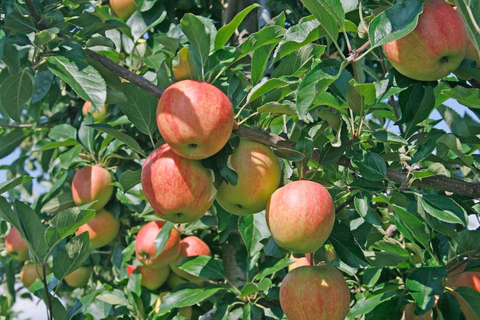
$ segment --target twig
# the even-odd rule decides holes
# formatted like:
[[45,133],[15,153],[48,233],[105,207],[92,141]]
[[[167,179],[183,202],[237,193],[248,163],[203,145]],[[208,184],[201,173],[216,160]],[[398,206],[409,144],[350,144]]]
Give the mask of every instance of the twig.
[[347,199],[347,200],[337,207],[335,211],[335,214],[338,214],[340,212],[350,204],[353,202],[356,196],[356,194],[351,196]]

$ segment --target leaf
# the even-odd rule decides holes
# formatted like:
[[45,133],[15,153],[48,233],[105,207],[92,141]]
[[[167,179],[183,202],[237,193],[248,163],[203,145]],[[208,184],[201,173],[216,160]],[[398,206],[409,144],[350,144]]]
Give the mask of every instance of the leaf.
[[373,104],[376,99],[376,86],[372,83],[367,83],[361,84],[357,83],[353,78],[349,82],[349,87],[347,93],[347,101],[350,108],[359,116],[363,116],[365,109]]
[[135,126],[138,129],[143,133],[150,136],[152,139],[157,129],[156,114],[158,100],[150,94],[134,84],[126,83],[122,85],[124,89],[123,92],[128,100],[119,104],[121,110]]
[[272,78],[264,82],[258,84],[252,88],[247,97],[245,104],[248,104],[252,101],[260,97],[270,91],[274,89],[288,86],[297,82],[297,80],[286,78]]
[[252,57],[251,66],[251,74],[252,84],[255,85],[259,83],[265,75],[265,73],[267,68],[267,64],[269,60],[271,52],[273,51],[274,45],[268,45],[259,48],[255,50]]
[[12,153],[29,135],[30,131],[25,131],[21,129],[14,129],[8,133],[0,136],[0,159],[4,158]]
[[180,265],[178,265],[178,268],[185,271],[190,274],[200,277],[206,278],[210,280],[225,280],[225,273],[224,269],[223,264],[220,260],[217,260],[209,256],[203,255],[199,255],[201,256],[187,257],[182,259]]
[[[333,42],[336,42],[339,34],[338,29],[337,22],[339,22],[335,20],[335,12],[332,12],[331,8],[329,7],[329,3],[337,3],[338,6],[339,1],[333,0],[332,1],[328,0],[314,1],[316,0],[302,0],[302,2],[307,9],[312,13],[317,20],[321,22],[321,25],[327,33],[330,38]],[[344,19],[340,19],[343,21],[340,23],[344,24]]]
[[326,46],[319,45],[315,44],[309,44],[303,46],[298,50],[287,55],[272,72],[271,77],[276,78],[283,76],[299,76],[308,70],[312,63],[313,59],[319,57],[324,53]]
[[51,86],[55,77],[53,73],[48,70],[44,71],[38,71],[35,76],[34,87],[33,94],[32,92],[31,104],[34,104],[41,101],[42,99],[46,97],[49,92],[50,92]]
[[36,256],[40,259],[45,259],[48,250],[48,246],[43,236],[45,228],[37,214],[26,204],[16,200],[15,205],[16,212],[21,225],[20,228],[17,228],[22,236],[29,245],[29,247]]
[[252,320],[261,319],[263,314],[263,309],[254,304],[250,302],[243,307],[243,315],[242,319],[245,320]]
[[477,1],[466,1],[454,0],[455,5],[456,4],[458,12],[460,13],[462,17],[466,27],[468,35],[473,44],[475,48],[480,48],[480,35],[477,30],[478,30],[478,21],[480,21],[480,3]]
[[426,119],[429,115],[435,106],[435,98],[432,86],[424,86],[421,84],[416,84],[399,93],[399,104],[402,111],[402,118],[396,123],[398,124],[407,123],[407,130],[406,135],[409,136],[415,131],[415,125]]
[[276,25],[266,25],[259,31],[250,35],[240,46],[240,50],[244,52],[238,56],[237,60],[242,58],[246,56],[250,52],[255,50],[265,45],[274,44],[280,42],[282,37],[286,31],[284,28]]
[[417,314],[421,316],[435,305],[435,295],[442,295],[443,289],[442,281],[447,275],[445,266],[440,266],[438,267],[422,267],[415,269],[412,273],[407,276],[406,285],[410,293],[417,303]]
[[76,157],[80,154],[82,150],[82,146],[78,145],[59,155],[59,159],[61,164],[63,168],[68,170],[71,164]]
[[14,33],[28,33],[36,30],[33,17],[30,15],[26,16],[21,14],[22,13],[16,11],[12,11],[11,13],[6,16],[4,21],[5,27]]
[[277,258],[267,257],[264,262],[261,263],[258,269],[258,273],[254,276],[254,280],[258,280],[259,281],[263,278],[280,271],[293,263],[293,261],[287,258],[282,259],[278,260]]
[[26,103],[32,96],[34,87],[33,82],[33,77],[31,73],[28,69],[24,69],[22,72],[10,76],[0,85],[0,101],[10,117],[11,118],[16,121],[21,121],[21,115]]
[[480,108],[480,89],[476,88],[468,88],[457,86],[453,88],[447,88],[442,90],[440,93],[448,98],[456,99],[459,103],[471,108]]
[[291,161],[300,161],[304,159],[305,155],[302,153],[298,151],[290,149],[284,148],[275,148],[274,151],[275,155],[281,158]]
[[88,259],[89,255],[89,236],[87,232],[84,232],[73,238],[60,250],[53,260],[53,267],[52,269],[55,277],[60,280],[64,278],[67,275],[79,268]]
[[373,133],[373,137],[378,140],[384,142],[392,142],[399,143],[405,145],[409,144],[408,143],[405,139],[391,132],[381,130],[383,131],[377,131]]
[[72,88],[83,100],[91,102],[94,107],[98,110],[102,108],[106,100],[106,85],[105,81],[96,69],[84,62],[73,60],[63,56],[54,56],[46,58],[47,66],[52,73],[53,73],[69,84]]
[[91,126],[94,122],[93,116],[89,112],[82,122],[78,131],[78,139],[83,146],[84,146],[86,150],[92,154],[94,154],[94,145],[95,131]]
[[403,37],[412,31],[413,31],[417,24],[419,14],[423,12],[423,0],[406,0],[396,2],[393,6],[382,12],[373,19],[369,25],[369,30],[368,34],[372,47],[377,47],[398,39]]
[[470,307],[477,316],[478,317],[480,317],[480,293],[473,289],[469,287],[464,287],[462,286],[455,289],[455,293]]
[[241,23],[245,18],[254,8],[262,7],[258,4],[254,4],[247,7],[240,12],[226,25],[219,29],[215,37],[214,50],[215,51],[222,49],[227,42]]
[[295,105],[294,103],[286,100],[281,102],[272,101],[265,104],[258,108],[257,107],[257,112],[260,113],[276,113],[280,114],[297,115]]
[[368,314],[376,307],[380,304],[390,300],[394,298],[398,297],[401,292],[396,285],[388,285],[388,283],[385,287],[368,294],[363,295],[350,310],[347,317],[352,319],[363,314]]
[[467,157],[464,153],[462,147],[462,145],[460,141],[455,135],[451,134],[445,134],[438,138],[437,141],[437,145],[439,144],[443,144],[462,160],[464,163],[470,166],[473,162],[473,159],[471,157]]
[[104,132],[125,143],[126,144],[136,152],[142,156],[146,158],[146,154],[145,154],[140,146],[135,139],[134,139],[128,135],[115,129],[109,125],[105,124],[94,124],[88,126],[91,127],[100,131]]
[[[468,218],[465,211],[452,200],[448,197],[438,196],[438,200],[433,197],[429,197],[426,195],[419,195],[419,193],[416,197],[418,202],[427,213],[441,221],[449,223],[458,223],[466,227]],[[423,197],[428,197],[429,201]]]
[[382,226],[383,224],[378,214],[370,207],[369,203],[371,203],[371,197],[365,193],[361,193],[360,195],[355,198],[354,202],[356,210],[363,219],[364,219],[371,224],[374,225]]
[[392,208],[397,221],[396,225],[399,230],[404,236],[412,241],[417,242],[429,251],[430,245],[430,233],[428,229],[424,223],[412,214],[400,207],[396,205],[392,205]]
[[334,247],[336,253],[340,261],[341,261],[351,267],[356,268],[364,267],[369,266],[362,251],[353,237],[352,233],[348,226],[342,224],[336,223],[329,238],[330,241]]
[[126,192],[138,184],[141,183],[141,174],[142,170],[138,170],[134,171],[130,170],[126,170],[121,176],[119,181],[123,188],[123,191]]
[[68,319],[65,307],[63,305],[58,298],[54,297],[52,298],[54,298],[52,302],[52,311],[53,319],[56,320],[66,320]]
[[181,22],[183,32],[186,36],[198,55],[200,60],[202,66],[213,49],[213,43],[216,36],[216,30],[211,20],[200,16],[196,16],[190,13],[186,13],[183,17],[180,22]]
[[128,20],[127,23],[130,27],[131,32],[135,42],[137,42],[145,33],[159,24],[164,21],[167,15],[167,11],[163,2],[160,1],[156,2],[151,2],[155,4],[147,12],[142,12],[139,10],[135,11],[132,15]]
[[443,317],[443,319],[461,319],[461,314],[462,312],[460,308],[460,305],[456,297],[451,293],[447,291],[441,296],[438,302],[438,308],[440,311]]
[[252,257],[263,249],[264,245],[260,241],[271,236],[271,234],[267,226],[265,218],[265,215],[262,211],[261,213],[253,214],[239,217],[238,225],[238,229],[243,239],[248,252],[250,257]]
[[12,179],[9,180],[2,183],[0,183],[0,194],[1,194],[10,190],[18,186],[19,185],[26,183],[33,180],[35,178],[28,176],[19,176],[19,177]]
[[156,237],[154,243],[157,254],[155,257],[162,253],[170,237],[171,230],[173,229],[174,225],[171,221],[167,221],[166,222],[162,227],[160,231]]
[[76,128],[68,124],[59,124],[61,125],[57,125],[50,130],[48,134],[48,137],[53,140],[58,140],[63,141],[69,139],[76,139],[77,137],[77,132]]
[[74,207],[67,210],[63,211],[58,214],[50,221],[50,225],[48,227],[45,231],[45,239],[48,245],[52,247],[59,243],[63,239],[77,231],[79,227],[86,223],[95,216],[95,210],[83,210],[78,207]]
[[190,288],[173,291],[169,292],[162,298],[162,302],[160,307],[159,314],[163,314],[169,311],[174,308],[180,308],[194,305],[195,304],[200,303],[207,299],[216,293],[225,289],[221,287],[207,287],[205,288]]
[[194,55],[192,51],[190,51],[188,47],[184,47],[178,51],[175,57],[172,62],[172,70],[177,80],[184,80],[186,79],[199,80],[199,69],[198,65],[195,60]]
[[385,161],[377,154],[372,152],[364,151],[359,156],[357,153],[351,162],[354,168],[357,168],[364,178],[371,181],[378,181],[386,178],[387,167]]

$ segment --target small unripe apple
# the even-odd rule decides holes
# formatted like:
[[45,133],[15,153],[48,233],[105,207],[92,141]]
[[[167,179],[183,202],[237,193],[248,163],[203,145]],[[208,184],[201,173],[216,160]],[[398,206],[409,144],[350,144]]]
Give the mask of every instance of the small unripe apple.
[[64,277],[65,282],[71,287],[75,288],[82,287],[86,286],[93,272],[93,266],[82,266],[80,267]]
[[290,251],[297,253],[311,253],[317,251],[325,242],[328,238],[333,228],[335,217],[335,211],[333,201],[329,193],[323,186],[318,183],[310,181],[300,180],[288,184],[274,192],[269,201],[266,211],[266,221],[269,228],[274,239],[278,245]]
[[[190,306],[187,307],[179,308],[178,315],[188,319],[191,319],[192,317],[192,307]],[[161,292],[158,296],[158,297],[154,305],[154,309],[155,313],[158,313],[160,309],[161,305],[161,301],[163,298],[168,292]]]
[[110,4],[111,7],[114,13],[120,18],[125,21],[137,10],[137,7],[135,3],[135,0],[109,0]]
[[18,230],[14,227],[12,227],[5,239],[5,248],[8,254],[13,259],[19,261],[24,261],[28,260],[29,256],[29,251],[28,246],[24,239],[21,236]]
[[142,276],[141,283],[142,286],[150,290],[154,291],[161,287],[167,280],[170,274],[170,267],[166,266],[155,268],[146,268],[142,266],[127,266],[127,273],[129,277],[132,272],[137,268]]
[[[189,281],[177,275],[176,273],[172,272],[171,272],[166,282],[167,286],[171,289],[173,289],[180,285],[190,283]],[[200,285],[198,286],[202,286],[204,285]]]
[[90,246],[92,248],[98,248],[106,245],[110,243],[114,240],[118,233],[120,228],[120,223],[119,219],[116,219],[114,215],[106,210],[102,209],[96,213],[94,217],[85,224],[80,227],[76,233],[78,235],[84,232],[89,232]]
[[157,257],[157,251],[155,247],[155,240],[165,223],[164,221],[151,221],[143,226],[138,233],[136,239],[135,253],[138,260],[141,261],[144,266],[148,268],[155,268],[167,266],[176,259],[180,252],[180,234],[177,229],[173,228],[171,229],[170,236],[162,252]]
[[170,264],[171,269],[174,273],[190,282],[195,283],[204,282],[204,278],[192,275],[176,266],[179,264],[182,258],[189,257],[204,255],[211,256],[211,252],[209,247],[204,241],[199,238],[195,236],[188,236],[181,241],[181,250],[179,255],[175,261]]
[[203,167],[200,161],[186,159],[179,156],[166,144],[164,144],[149,155],[144,163],[141,176],[142,186],[146,197],[157,215],[164,219],[177,223],[193,222],[199,219],[207,212],[214,200],[214,194],[213,175],[211,171]]
[[279,186],[281,175],[281,167],[278,159],[271,149],[263,144],[246,138],[241,138],[238,146],[234,151],[231,157],[230,161],[233,168],[238,174],[238,180],[235,186],[224,182],[218,190],[216,197],[217,202],[227,211],[234,214],[243,215],[252,214],[264,210],[272,194]]
[[83,106],[82,108],[82,112],[85,117],[88,113],[91,113],[95,122],[100,122],[104,119],[105,119],[107,112],[107,105],[105,104],[100,111],[95,110],[92,106],[92,102],[86,101]]
[[157,112],[157,125],[162,136],[175,153],[185,158],[192,159],[204,159],[213,155],[222,149],[227,142],[232,132],[234,121],[233,107],[228,98],[221,90],[208,83],[191,80],[182,80],[168,87],[162,95],[158,103]]
[[96,210],[102,209],[110,199],[113,193],[112,178],[108,170],[96,165],[92,166],[88,166],[81,169],[75,174],[72,184],[72,194],[75,204],[80,205],[86,204],[98,200],[90,206],[91,209]]
[[[20,279],[23,284],[26,288],[29,288],[35,281],[39,276],[43,278],[43,270],[41,266],[37,264],[37,265],[33,263],[26,263],[22,268],[20,272]],[[51,269],[47,266],[46,269],[46,273],[47,275],[51,273]]]

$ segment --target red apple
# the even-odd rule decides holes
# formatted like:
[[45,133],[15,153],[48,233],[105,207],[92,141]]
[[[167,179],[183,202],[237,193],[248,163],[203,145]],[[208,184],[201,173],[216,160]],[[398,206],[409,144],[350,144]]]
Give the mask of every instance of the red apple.
[[[26,288],[29,288],[35,281],[39,276],[43,278],[43,270],[41,266],[33,263],[26,263],[22,268],[20,272],[20,279],[23,284]],[[51,270],[47,265],[46,272],[47,275],[51,273]]]
[[181,241],[181,250],[179,255],[175,261],[170,264],[172,271],[179,276],[189,281],[194,283],[203,282],[205,278],[195,276],[190,274],[185,271],[178,268],[177,266],[180,262],[182,258],[189,257],[204,255],[211,256],[211,252],[209,247],[204,241],[199,238],[195,236],[188,236]]
[[92,166],[88,166],[81,169],[75,174],[72,184],[72,194],[74,202],[78,205],[86,204],[98,200],[90,206],[91,209],[96,210],[102,209],[110,199],[113,192],[112,178],[108,170],[96,165]]
[[135,3],[135,0],[109,0],[110,4],[111,7],[114,13],[120,18],[125,21],[137,10],[137,7]]
[[8,254],[15,260],[20,261],[24,261],[28,260],[29,256],[29,250],[27,244],[20,234],[18,230],[14,227],[12,227],[5,239],[5,248]]
[[203,167],[200,161],[186,159],[179,156],[166,144],[164,144],[149,155],[146,160],[143,166],[141,178],[144,192],[147,199],[157,214],[162,218],[176,223],[180,223],[196,221],[204,215],[212,204],[214,197],[213,175],[210,171]]
[[141,283],[142,286],[150,290],[154,291],[161,287],[167,280],[170,274],[170,266],[165,266],[157,268],[146,268],[142,266],[127,266],[127,273],[129,277],[132,272],[137,268],[142,276]]
[[238,175],[238,183],[234,186],[225,182],[220,187],[217,192],[216,199],[221,206],[227,211],[234,214],[243,215],[252,214],[264,210],[273,192],[279,187],[281,176],[281,167],[278,159],[271,149],[263,144],[246,138],[241,138],[238,146],[234,151],[231,157],[231,165]]
[[93,267],[91,266],[82,266],[65,276],[64,279],[65,281],[69,286],[74,288],[86,286],[93,272]]
[[176,259],[180,252],[180,235],[177,229],[173,228],[170,233],[170,236],[163,251],[157,256],[157,251],[155,247],[155,240],[165,223],[164,221],[151,221],[142,227],[138,233],[136,239],[135,251],[137,259],[141,261],[143,265],[149,268],[156,268],[168,265]]
[[[454,270],[447,280],[447,286],[454,289],[462,286],[471,288],[480,293],[480,272],[470,272],[472,271],[463,272],[466,266],[466,263],[460,267]],[[469,305],[461,298],[455,293],[452,293],[455,295],[466,318],[466,320],[478,320],[479,318]]]
[[275,191],[271,197],[266,210],[266,220],[272,236],[278,245],[290,251],[298,253],[311,253],[317,251],[325,242],[328,238],[333,228],[335,217],[335,211],[333,201],[327,190],[321,185],[316,182],[301,180],[290,183]]
[[302,266],[293,270],[286,275],[281,284],[280,289],[280,303],[283,310],[288,319],[295,320],[344,320],[349,310],[350,298],[350,292],[346,281],[342,275],[334,266],[322,265],[320,266]]
[[107,105],[104,105],[100,112],[96,110],[92,107],[92,103],[88,101],[86,101],[83,106],[82,108],[82,112],[85,117],[88,113],[91,113],[95,122],[101,122],[105,117],[107,113]]
[[162,136],[175,153],[185,158],[192,159],[203,159],[211,156],[219,151],[227,142],[232,132],[234,121],[233,108],[227,96],[219,89],[208,83],[190,80],[182,80],[168,87],[162,95],[158,103],[157,112],[157,124]]
[[426,0],[423,9],[423,13],[420,14],[417,25],[413,31],[407,35],[397,40],[388,43],[383,46],[387,57],[395,69],[402,74],[413,79],[425,81],[434,81],[444,77],[456,70],[464,58],[466,41],[464,31],[465,27],[461,17],[457,11],[451,6],[443,0]]
[[118,233],[120,228],[120,224],[119,219],[115,219],[114,215],[103,209],[98,211],[92,219],[85,224],[80,227],[76,233],[76,235],[80,234],[84,232],[89,232],[90,246],[92,248],[98,248],[106,245],[113,241]]

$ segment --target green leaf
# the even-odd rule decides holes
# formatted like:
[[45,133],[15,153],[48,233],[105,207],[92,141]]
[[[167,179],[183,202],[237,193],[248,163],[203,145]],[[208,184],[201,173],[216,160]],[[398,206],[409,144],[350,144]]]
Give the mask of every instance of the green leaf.
[[254,277],[254,280],[258,280],[258,281],[270,275],[280,271],[288,266],[293,263],[293,261],[287,258],[278,260],[277,258],[267,257],[264,262],[261,263],[259,267],[258,272]]
[[17,200],[15,203],[15,208],[21,225],[19,231],[22,236],[29,245],[29,247],[36,256],[41,259],[45,259],[48,250],[48,246],[43,236],[45,228],[37,214],[26,204]]
[[265,73],[267,68],[267,64],[269,60],[271,52],[273,51],[274,45],[268,45],[259,48],[255,50],[252,57],[251,66],[251,74],[252,84],[255,85],[259,83],[265,75]]
[[254,320],[261,319],[263,314],[263,309],[259,307],[252,303],[247,303],[243,308],[243,315],[242,319],[245,320]]
[[470,156],[466,156],[462,149],[462,145],[460,141],[455,135],[451,134],[445,134],[438,138],[437,141],[437,145],[439,144],[443,144],[462,160],[464,163],[470,166],[473,162],[473,160]]
[[271,77],[276,78],[283,76],[299,76],[306,72],[310,67],[314,58],[318,58],[325,52],[326,46],[319,45],[315,44],[309,44],[303,46],[296,51],[287,55],[272,72]]
[[443,286],[442,284],[443,280],[447,275],[445,266],[440,266],[438,267],[422,267],[415,269],[412,273],[407,276],[406,285],[410,293],[417,303],[417,312],[419,316],[421,316],[435,305],[435,295],[442,295],[443,291]]
[[98,130],[106,133],[123,142],[131,148],[136,152],[144,157],[146,157],[146,155],[140,146],[135,139],[126,134],[115,129],[109,125],[105,124],[94,124],[88,126]]
[[416,84],[399,93],[399,103],[402,113],[402,118],[396,123],[398,124],[407,123],[407,130],[406,135],[409,136],[415,131],[415,125],[426,119],[428,117],[435,106],[435,98],[433,88],[430,86],[424,86],[421,84]]
[[205,255],[183,258],[178,266],[179,269],[183,270],[192,275],[205,278],[212,280],[225,280],[225,273],[223,265],[221,261]]
[[476,88],[467,88],[459,86],[455,86],[457,87],[443,89],[440,93],[448,98],[451,98],[456,100],[461,104],[468,107],[477,109],[480,108],[480,89]]
[[48,136],[50,139],[63,141],[69,139],[76,139],[77,137],[77,132],[76,128],[68,124],[61,124],[54,127],[49,131]]
[[188,79],[196,80],[200,80],[199,75],[199,68],[198,64],[195,60],[195,56],[193,52],[188,47],[184,47],[178,51],[175,57],[172,62],[172,69],[175,77],[178,81]]
[[26,103],[32,96],[34,87],[33,82],[33,77],[31,73],[28,69],[24,69],[22,72],[10,76],[0,85],[0,101],[10,117],[11,118],[16,121],[21,121],[21,115]]
[[370,106],[375,102],[376,98],[376,86],[372,83],[367,83],[361,84],[357,83],[353,78],[349,82],[349,86],[346,97],[349,107],[358,115],[363,116],[365,109]]
[[287,78],[272,78],[267,81],[262,83],[257,84],[256,86],[252,88],[248,95],[245,103],[247,104],[256,99],[260,97],[268,92],[273,90],[274,89],[288,86],[292,84],[294,84],[298,81],[295,78],[295,80]]
[[342,224],[336,223],[329,238],[330,241],[334,247],[336,253],[340,261],[341,261],[349,266],[354,268],[358,268],[368,266],[368,264],[362,251],[353,237],[352,233],[348,226]]
[[[310,11],[317,20],[321,22],[321,25],[327,33],[330,38],[333,42],[336,42],[339,34],[338,27],[336,19],[335,12],[330,6],[331,3],[338,9],[339,0],[322,0],[318,1],[314,0],[302,0],[302,2],[306,8]],[[342,20],[340,25],[344,24],[344,19],[340,19]],[[339,11],[337,12],[344,15],[342,7],[342,12]]]
[[153,2],[154,4],[152,8],[145,12],[141,12],[140,10],[135,11],[132,15],[128,20],[127,23],[130,27],[131,32],[134,38],[134,42],[137,42],[145,33],[159,24],[166,19],[167,13],[164,2],[159,1],[157,2]]
[[15,129],[10,131],[10,132],[6,134],[2,134],[0,137],[0,159],[4,158],[12,153],[25,139],[29,136],[30,130],[26,131],[19,129]]
[[478,21],[480,21],[480,3],[477,1],[466,1],[454,0],[458,11],[461,15],[465,24],[467,31],[469,37],[473,44],[477,49],[480,48],[480,35],[478,31]]
[[35,74],[34,89],[32,94],[31,103],[32,104],[39,102],[44,98],[45,98],[50,91],[53,81],[55,77],[53,73],[48,70],[44,71],[39,71]]
[[174,225],[171,221],[167,221],[166,222],[162,227],[160,231],[155,239],[154,243],[157,254],[155,257],[162,253],[170,237],[171,230],[173,229]]
[[95,216],[95,210],[83,210],[78,207],[74,207],[67,210],[63,211],[58,214],[50,221],[50,225],[48,227],[45,231],[45,239],[48,245],[52,247],[59,243],[63,239],[77,231],[79,227],[86,223]]
[[284,148],[277,148],[273,150],[275,154],[276,155],[281,158],[292,161],[300,161],[304,159],[305,157],[306,156],[302,153],[298,151],[290,149]]
[[142,170],[138,170],[134,171],[130,170],[126,170],[121,176],[119,181],[123,188],[124,192],[126,192],[138,184],[141,183],[141,174]]
[[412,158],[412,164],[415,164],[421,161],[435,150],[437,144],[435,139],[430,139],[424,143],[419,144],[415,153]]
[[53,319],[56,320],[68,320],[68,319],[65,307],[63,305],[58,298],[54,297],[53,301],[52,302],[52,311]]
[[398,297],[402,290],[398,290],[398,285],[388,285],[388,283],[385,287],[368,294],[364,294],[356,303],[350,310],[347,317],[352,319],[363,314],[368,314],[376,307],[380,304],[384,302],[392,299]]
[[35,178],[28,176],[19,176],[19,177],[12,179],[9,180],[2,183],[0,183],[0,194],[1,194],[10,190],[20,185],[33,180]]
[[454,201],[447,197],[438,195],[434,196],[422,195],[417,194],[417,200],[422,207],[427,213],[440,220],[449,223],[458,223],[466,227],[468,218],[465,211],[459,206]]
[[381,130],[383,131],[377,131],[373,133],[373,137],[378,140],[384,142],[392,142],[399,143],[405,145],[409,144],[408,143],[405,139],[395,134],[388,131],[385,131]]
[[78,145],[59,155],[59,159],[61,164],[63,168],[68,170],[71,164],[76,157],[80,154],[82,150],[82,146]]
[[477,316],[478,317],[480,317],[480,293],[473,289],[469,287],[463,287],[463,286],[455,289],[455,291],[460,297],[473,311]]
[[396,224],[398,229],[404,236],[412,241],[420,243],[422,246],[428,250],[430,249],[430,232],[424,223],[419,219],[412,214],[405,210],[405,209],[393,204],[392,206],[397,222]]
[[276,113],[280,114],[297,115],[295,105],[294,103],[287,100],[281,102],[272,101],[265,104],[258,108],[257,107],[257,112],[262,113]]
[[386,166],[385,160],[375,153],[366,151],[363,151],[360,156],[357,154],[352,160],[351,162],[354,168],[357,168],[364,178],[371,181],[378,181],[386,178],[387,167]]
[[86,150],[92,154],[94,154],[94,145],[95,131],[91,126],[94,122],[93,116],[89,112],[82,122],[79,129],[78,134],[78,139],[83,146],[84,146]]
[[215,37],[214,50],[215,51],[222,49],[227,42],[241,23],[245,18],[254,8],[262,7],[258,4],[254,4],[247,7],[240,12],[227,24],[218,30],[218,32]]
[[105,103],[106,99],[106,82],[95,68],[83,62],[69,59],[63,56],[54,56],[46,58],[47,65],[50,71],[69,84],[76,93],[85,101],[90,101],[97,110],[101,109]]
[[169,292],[163,297],[159,312],[159,314],[163,314],[169,311],[174,308],[180,308],[194,305],[195,304],[200,303],[209,298],[216,293],[225,289],[222,287],[208,287],[204,288],[190,288],[173,291]]
[[243,239],[248,252],[250,257],[252,257],[263,249],[264,245],[260,241],[271,236],[271,234],[266,223],[264,211],[260,213],[244,216],[240,216],[238,223],[238,229]]
[[123,84],[123,92],[128,100],[119,104],[121,110],[135,126],[138,129],[143,133],[153,138],[154,134],[157,129],[156,114],[158,99],[157,99],[136,85],[130,83]]
[[5,27],[14,33],[28,33],[36,30],[33,17],[30,15],[23,15],[19,12],[13,11],[5,17],[4,16],[4,21]]
[[209,55],[213,50],[216,34],[216,30],[211,20],[200,16],[196,16],[190,13],[186,13],[181,20],[182,30],[195,50],[199,57],[202,65],[203,65]]
[[255,50],[265,45],[274,44],[280,42],[282,37],[286,31],[284,28],[276,25],[266,25],[259,31],[250,35],[240,46],[240,50],[244,52],[238,56],[237,60],[242,58],[246,56],[250,52]]
[[62,279],[67,275],[79,268],[88,259],[89,255],[89,237],[88,233],[84,232],[73,238],[62,248],[54,258],[53,262],[53,266],[52,270],[56,278],[60,280]]
[[407,0],[396,2],[393,6],[382,12],[373,19],[369,25],[369,32],[368,32],[372,47],[377,47],[398,39],[403,37],[412,31],[417,25],[419,14],[423,12],[423,5],[424,1],[420,0]]
[[388,252],[404,257],[408,257],[410,256],[409,252],[400,246],[396,244],[381,240],[383,241],[378,241],[374,243],[371,247],[379,250]]
[[383,224],[378,213],[370,207],[369,203],[372,203],[371,198],[368,194],[364,193],[361,194],[355,198],[354,202],[356,210],[363,219],[364,219],[368,222],[373,225],[382,226]]

